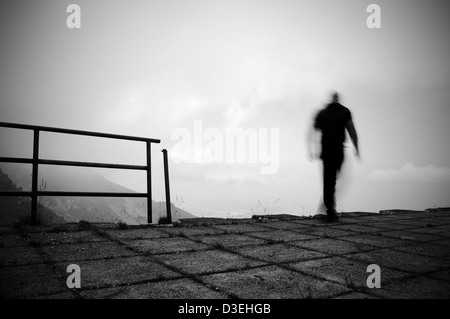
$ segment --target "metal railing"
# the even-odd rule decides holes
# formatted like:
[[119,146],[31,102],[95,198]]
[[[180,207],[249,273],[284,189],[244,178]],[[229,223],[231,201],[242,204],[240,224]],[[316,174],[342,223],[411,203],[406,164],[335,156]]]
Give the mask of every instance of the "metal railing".
[[[8,191],[0,191],[0,196],[27,196],[31,197],[31,222],[33,226],[37,224],[38,196],[62,196],[85,197],[140,197],[147,198],[147,222],[152,224],[152,197],[151,174],[151,143],[160,143],[159,139],[120,135],[85,131],[48,127],[10,123],[0,122],[0,127],[28,130],[33,131],[33,158],[0,157],[0,162],[15,163],[32,164],[32,180],[31,191],[22,191],[18,192]],[[48,132],[104,138],[133,141],[137,141],[146,143],[146,165],[134,165],[116,164],[57,160],[43,159],[39,158],[39,142],[40,132]],[[112,169],[146,170],[147,174],[146,182],[147,184],[147,193],[141,193],[103,192],[77,192],[55,191],[44,191],[38,190],[38,164],[45,165],[73,166],[80,167],[107,168]]]

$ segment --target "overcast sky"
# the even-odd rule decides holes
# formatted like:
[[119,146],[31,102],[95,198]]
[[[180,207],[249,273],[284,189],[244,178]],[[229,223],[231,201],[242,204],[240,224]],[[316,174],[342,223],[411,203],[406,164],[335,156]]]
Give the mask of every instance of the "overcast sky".
[[[331,90],[340,91],[343,104],[350,108],[360,137],[362,161],[356,162],[349,147],[343,182],[346,191],[338,199],[338,209],[348,211],[376,211],[393,208],[423,209],[435,206],[450,206],[450,158],[449,150],[450,88],[449,5],[447,1],[275,0],[41,1],[2,1],[0,5],[0,121],[60,127],[159,138],[163,142],[153,146],[154,200],[163,200],[162,149],[176,156],[174,131],[183,127],[194,134],[194,122],[201,119],[204,130],[212,126],[224,133],[227,127],[279,129],[279,167],[275,174],[261,174],[261,163],[170,163],[172,199],[181,198],[178,205],[195,214],[223,216],[261,212],[258,200],[273,213],[314,213],[321,198],[320,163],[308,161],[305,140],[313,115],[328,101]],[[145,164],[145,147],[137,143],[117,143],[47,134],[42,137],[41,156],[73,160],[102,161]],[[2,156],[30,156],[31,135],[1,128]],[[98,171],[106,177],[138,191],[145,191],[145,179],[141,173]],[[81,29],[68,29],[66,8],[72,2],[81,7]],[[381,29],[368,29],[366,8],[372,2],[381,7]]]

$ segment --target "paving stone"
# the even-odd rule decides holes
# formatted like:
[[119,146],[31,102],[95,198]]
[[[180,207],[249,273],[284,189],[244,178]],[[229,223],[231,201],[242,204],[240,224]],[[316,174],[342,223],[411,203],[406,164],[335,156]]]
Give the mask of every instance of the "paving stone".
[[34,264],[43,263],[45,262],[44,258],[40,255],[34,247],[26,246],[19,246],[15,247],[0,248],[0,267],[7,266],[19,265]]
[[299,232],[290,231],[286,230],[272,230],[274,231],[256,232],[251,233],[251,236],[261,238],[269,241],[273,243],[278,242],[287,242],[301,240],[307,240],[315,238],[317,238],[318,237],[313,235],[307,234],[303,234]]
[[56,300],[65,299],[78,299],[79,297],[73,292],[68,291],[70,292],[56,293],[57,294],[42,295],[27,297],[27,299],[58,299]]
[[340,223],[343,224],[352,224],[356,223],[360,224],[361,222],[362,221],[358,218],[344,217],[340,217],[339,220]]
[[163,263],[174,267],[190,274],[197,274],[227,271],[253,267],[266,264],[263,262],[255,261],[241,256],[224,251],[218,250],[207,250],[205,251],[189,252],[177,254],[170,254],[157,256]]
[[372,222],[370,223],[384,222],[388,222],[392,220],[393,219],[389,218],[389,215],[384,215],[376,214],[373,216],[362,216],[357,218],[359,221],[359,223],[365,223]]
[[[405,230],[418,227],[416,226],[418,225],[407,225],[399,223],[387,222],[376,222],[378,223],[373,223],[372,225],[378,228],[380,228],[390,230]],[[366,226],[370,226],[370,224],[363,224]]]
[[[233,247],[253,245],[258,245],[267,244],[267,241],[260,239],[254,238],[249,236],[237,234],[223,234],[225,235],[207,236],[196,236],[195,239],[212,246],[216,246],[219,245],[225,247]],[[253,232],[249,234],[254,234]]]
[[251,219],[235,218],[229,218],[225,220],[232,222],[230,223],[233,224],[254,224],[258,223],[258,220],[250,218]]
[[136,229],[114,230],[107,230],[106,233],[110,236],[115,239],[121,240],[140,239],[147,239],[160,238],[169,237],[169,235],[163,231],[153,228],[143,228],[141,229]]
[[393,221],[392,224],[394,224],[406,226],[413,228],[414,227],[416,228],[434,226],[440,226],[421,220],[423,219],[415,219],[411,220],[407,220],[397,221]]
[[388,210],[384,210],[379,212],[388,212],[392,215],[407,216],[410,218],[412,218],[417,215],[429,214],[431,212],[427,212],[419,210],[398,209],[392,209]]
[[220,225],[228,225],[251,224],[258,224],[262,222],[256,219],[228,218],[200,217],[202,218],[200,218],[181,219],[182,223],[182,224],[187,225],[198,226],[202,226],[206,227]]
[[431,242],[433,243],[439,244],[443,245],[450,246],[450,238],[445,238],[447,239],[442,239]]
[[436,226],[437,228],[449,231],[450,229],[450,225],[440,225]]
[[29,298],[35,296],[44,295],[61,292],[67,289],[65,281],[67,277],[61,279],[50,266],[43,264],[31,265],[14,267],[0,268],[0,296],[2,299],[7,298]]
[[19,246],[28,246],[29,244],[28,240],[25,238],[19,235],[15,234],[11,233],[13,234],[4,234],[0,236],[0,248],[14,247]]
[[450,232],[450,231],[448,231],[434,226],[432,227],[423,227],[411,229],[409,231],[414,233],[429,234],[446,237]]
[[417,245],[412,245],[401,247],[395,247],[395,250],[398,250],[406,252],[425,256],[436,257],[440,259],[450,260],[450,250],[448,246],[444,245],[437,244],[434,242],[430,243],[421,243]]
[[353,243],[336,239],[328,238],[323,239],[319,239],[307,241],[292,242],[289,244],[304,248],[320,252],[326,254],[339,255],[343,254],[363,252],[375,249],[370,246]]
[[450,281],[450,268],[448,268],[446,269],[432,273],[433,274],[428,274],[427,277],[429,277],[440,280]]
[[152,282],[141,284],[85,291],[81,293],[83,297],[91,299],[229,299],[227,295],[187,278],[156,282]]
[[291,246],[284,244],[273,244],[269,245],[249,247],[245,247],[233,250],[241,254],[266,262],[273,263],[278,263],[298,261],[313,258],[319,258],[327,256],[321,253],[312,251],[298,247]]
[[35,233],[29,235],[29,240],[38,243],[45,245],[54,244],[52,245],[62,244],[73,243],[77,243],[98,242],[105,241],[108,240],[96,234],[91,231],[77,231],[75,232],[65,232],[53,233],[49,232]]
[[445,230],[443,231],[438,233],[437,235],[442,237],[445,238],[450,238],[450,230]]
[[6,235],[15,234],[17,233],[16,229],[15,229],[9,225],[0,225],[0,234],[1,236]]
[[204,244],[198,243],[188,239],[180,237],[174,237],[172,238],[163,238],[140,240],[132,240],[126,241],[126,245],[131,248],[139,252],[144,253],[153,254],[172,253],[188,251],[200,250],[212,248]]
[[305,228],[298,230],[291,230],[302,234],[318,237],[321,238],[326,238],[331,237],[331,238],[351,235],[358,234],[358,233],[352,231],[337,229],[329,227],[307,227],[309,228]]
[[297,223],[302,225],[311,226],[327,226],[331,224],[327,221],[325,216],[322,218],[312,218],[312,219],[296,220],[291,222]]
[[346,224],[342,225],[334,225],[329,227],[331,228],[343,230],[347,230],[356,232],[371,233],[383,231],[383,229],[381,228],[356,224]]
[[266,227],[274,229],[284,230],[301,229],[309,227],[310,226],[298,223],[285,221],[278,221],[274,222],[269,222],[263,225]]
[[268,228],[256,223],[250,224],[243,223],[239,224],[221,225],[216,225],[213,227],[227,232],[234,233],[242,233],[255,232],[269,230]]
[[419,221],[427,225],[446,225],[450,224],[450,222],[448,219],[434,218],[422,218],[417,221]]
[[368,263],[369,264],[376,264],[380,266],[383,273],[383,266],[407,272],[416,273],[424,273],[439,270],[449,266],[449,263],[432,257],[420,256],[408,253],[390,249],[382,249],[369,252],[351,255],[347,255],[346,257]]
[[409,240],[405,240],[389,237],[384,236],[376,234],[360,234],[358,235],[340,237],[340,239],[344,241],[348,241],[359,244],[365,246],[383,247],[392,247],[404,245],[411,245],[416,243]]
[[378,297],[371,295],[363,293],[357,292],[352,292],[333,298],[334,299],[380,299],[380,297]]
[[407,231],[383,231],[379,233],[383,236],[401,239],[404,240],[410,240],[420,242],[424,242],[438,240],[443,238],[444,237],[430,234],[423,234],[415,232]]
[[[344,285],[350,288],[356,288],[366,290],[372,290],[367,287],[367,279],[370,274],[366,271],[369,264],[341,257],[332,257],[330,258],[294,263],[290,263],[289,266],[303,273],[318,277]],[[386,267],[381,268],[381,284],[382,286],[388,283],[394,282],[412,275],[405,272],[393,270]]]
[[50,245],[42,246],[42,251],[53,261],[59,262],[60,261],[74,261],[87,260],[111,258],[135,255],[137,254],[116,243],[110,242],[97,242],[93,243],[70,244],[58,245]]
[[293,271],[288,270],[275,266],[264,267],[234,272],[217,274],[202,276],[202,280],[214,286],[220,287],[224,291],[226,291],[242,299],[295,299],[326,298],[348,291],[347,288],[341,285],[325,281],[320,281]]
[[404,299],[450,299],[450,282],[431,279],[423,277],[411,279],[402,282],[392,283],[381,287],[381,289],[373,289],[373,293],[381,296],[385,298]]
[[[408,213],[404,214],[398,215],[403,217],[403,219],[408,220],[419,220],[425,218],[435,218],[436,216],[430,213],[423,213],[415,212],[417,213],[409,214]],[[397,215],[392,215],[392,216],[396,216]]]
[[267,215],[253,215],[252,219],[257,218],[255,217],[262,218],[266,217],[270,220],[272,219],[277,220],[288,221],[301,220],[305,219],[305,216],[303,215],[284,214],[269,214]]
[[225,231],[223,230],[210,227],[206,227],[201,226],[197,227],[177,227],[164,229],[164,231],[170,235],[175,236],[190,236],[211,235],[216,235],[225,233]]
[[[390,221],[399,220],[397,221],[404,220],[411,220],[419,218],[421,218],[424,216],[416,216],[415,218],[410,215],[398,214],[395,214],[391,215],[383,215],[383,219],[390,220]],[[362,219],[364,219],[363,217]]]
[[[159,280],[181,277],[181,275],[153,261],[149,257],[141,256],[134,256],[132,257],[83,261],[77,261],[76,264],[80,267],[81,279],[81,289],[110,287],[114,285],[141,283],[144,281]],[[62,276],[67,276],[66,270],[68,265],[67,263],[59,263],[54,265],[60,270]]]

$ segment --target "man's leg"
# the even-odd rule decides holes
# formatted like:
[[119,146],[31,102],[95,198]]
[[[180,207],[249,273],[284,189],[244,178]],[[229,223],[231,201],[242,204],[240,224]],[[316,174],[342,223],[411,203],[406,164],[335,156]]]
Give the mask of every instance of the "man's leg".
[[324,203],[327,209],[327,215],[330,217],[336,217],[336,207],[335,192],[337,177],[341,168],[343,161],[343,148],[337,148],[327,153],[323,158],[323,162],[324,178],[323,183],[324,187],[323,189]]
[[337,174],[337,167],[335,161],[331,158],[323,158],[323,195],[325,207],[327,208],[327,215],[332,216],[336,214],[335,206],[335,190]]

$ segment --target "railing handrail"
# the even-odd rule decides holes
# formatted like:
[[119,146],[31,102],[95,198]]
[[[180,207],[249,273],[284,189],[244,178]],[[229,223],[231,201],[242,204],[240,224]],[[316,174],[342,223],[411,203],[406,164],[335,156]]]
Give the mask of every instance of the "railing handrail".
[[[147,215],[148,223],[152,223],[151,161],[151,143],[160,143],[159,139],[114,134],[49,127],[23,124],[0,122],[0,127],[29,130],[33,131],[33,158],[4,157],[0,157],[0,162],[5,162],[27,164],[32,164],[32,188],[31,192],[24,191],[22,192],[6,192],[0,191],[0,196],[27,196],[31,197],[31,220],[33,225],[37,224],[37,196],[72,196],[76,197],[80,196],[91,197],[147,197]],[[39,158],[39,134],[41,131],[46,132],[88,136],[95,137],[126,140],[142,142],[146,142],[146,154],[147,160],[145,166],[139,165],[132,165],[105,163],[99,163],[75,161],[67,161],[43,159]],[[73,166],[82,167],[109,168],[116,169],[147,170],[147,193],[141,193],[93,192],[71,192],[49,191],[38,191],[37,186],[38,164],[45,165]]]
[[148,141],[152,143],[160,143],[161,141],[160,139],[148,138],[136,136],[122,135],[106,133],[79,130],[59,128],[53,127],[42,126],[23,124],[14,123],[0,122],[0,127],[12,128],[21,129],[32,130],[36,130],[48,132],[78,135],[107,138],[137,141],[146,142]]
[[[42,159],[38,159],[38,164],[43,165],[73,166],[80,167],[102,168],[119,169],[142,170],[146,170],[148,166],[142,165],[117,164],[109,163],[103,163],[87,162],[75,161],[53,160]],[[18,163],[25,164],[33,164],[34,160],[31,158],[4,157],[0,157],[0,162]]]

